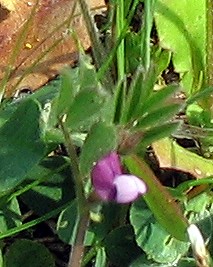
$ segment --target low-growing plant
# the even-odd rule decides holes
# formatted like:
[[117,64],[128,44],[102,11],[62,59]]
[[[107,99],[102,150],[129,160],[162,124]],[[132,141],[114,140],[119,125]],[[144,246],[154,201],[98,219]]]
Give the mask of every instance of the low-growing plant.
[[[205,100],[213,91],[205,82],[200,83],[202,68],[197,72],[185,74],[195,81],[188,84],[183,77],[182,81],[183,85],[162,83],[162,74],[172,61],[175,66],[176,56],[172,46],[167,49],[158,42],[151,41],[155,29],[160,40],[164,35],[161,31],[162,8],[166,7],[165,15],[180,31],[180,37],[194,36],[192,32],[186,34],[182,17],[173,21],[169,4],[152,0],[136,1],[111,0],[109,4],[107,23],[102,25],[101,31],[105,40],[101,42],[85,1],[78,0],[88,28],[92,44],[92,55],[85,54],[74,30],[70,31],[79,48],[79,59],[75,68],[65,68],[59,77],[35,92],[23,98],[3,101],[0,112],[0,185],[0,207],[1,211],[0,224],[0,238],[2,242],[0,260],[2,266],[10,267],[23,266],[56,266],[53,256],[45,246],[33,240],[18,238],[22,230],[29,230],[43,222],[53,218],[56,225],[54,232],[62,242],[72,245],[68,267],[87,266],[147,266],[212,266],[211,253],[213,249],[212,234],[212,179],[213,171],[211,159],[204,158],[204,154],[198,155],[178,145],[173,139],[179,136],[195,139],[195,134],[203,140],[201,147],[207,146],[210,150],[209,140],[211,117]],[[165,187],[158,178],[160,171],[153,173],[147,151],[148,147],[153,149],[149,156],[155,153],[161,166],[186,172],[200,178],[181,182],[176,186]],[[27,207],[37,216],[26,223],[21,204]],[[139,28],[134,29],[134,20],[136,12],[140,13]],[[174,97],[186,88],[187,100]],[[184,124],[177,115],[187,114],[188,124]],[[8,238],[14,236],[16,240],[8,249]],[[198,194],[190,189],[199,189],[204,186]],[[189,57],[197,58],[193,50]],[[174,40],[175,48],[180,39]],[[188,55],[187,48],[184,55]]]

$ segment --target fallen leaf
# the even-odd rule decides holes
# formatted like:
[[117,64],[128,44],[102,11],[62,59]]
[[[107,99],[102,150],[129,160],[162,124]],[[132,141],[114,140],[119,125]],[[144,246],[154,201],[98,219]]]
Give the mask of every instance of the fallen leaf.
[[189,173],[195,177],[196,178],[204,178],[213,175],[213,160],[207,159],[204,158],[184,148],[179,145],[174,141],[168,138],[164,138],[152,144],[153,150],[158,160],[160,168],[166,168],[178,170]]
[[[84,49],[88,49],[90,45],[90,40],[82,16],[79,15],[80,10],[78,7],[73,11],[74,5],[75,0],[32,0],[28,1],[20,0],[0,0],[0,53],[1,61],[0,68],[1,90],[6,90],[6,95],[8,96],[13,94],[15,90],[25,87],[35,90],[44,84],[50,79],[54,77],[66,65],[70,65],[77,59],[78,55],[75,42],[70,33],[70,29],[73,28],[77,34],[80,41]],[[104,9],[104,0],[86,0],[90,8]],[[75,16],[71,19],[73,12]]]

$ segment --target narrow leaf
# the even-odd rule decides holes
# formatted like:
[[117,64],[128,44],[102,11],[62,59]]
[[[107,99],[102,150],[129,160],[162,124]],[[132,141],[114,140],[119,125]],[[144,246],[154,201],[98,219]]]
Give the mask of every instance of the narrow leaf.
[[179,124],[180,123],[168,123],[152,128],[144,133],[144,135],[140,145],[140,148],[144,148],[146,147],[155,141],[156,141],[165,137],[167,137],[169,136],[178,128]]
[[170,85],[156,92],[153,92],[151,95],[143,105],[142,104],[141,111],[140,109],[141,114],[146,112],[150,112],[155,110],[159,108],[164,106],[166,101],[178,90],[178,86],[174,85]]
[[148,114],[140,120],[138,120],[138,125],[137,123],[136,128],[144,129],[161,124],[166,122],[173,118],[174,115],[180,110],[181,106],[178,104],[173,104],[161,108],[153,112]]
[[175,200],[164,187],[163,187],[155,176],[151,169],[147,166],[145,162],[135,155],[133,155],[124,157],[124,162],[127,167],[131,173],[139,177],[144,180],[148,187],[148,192],[144,195],[144,199],[149,207],[153,213],[156,219],[166,230],[166,231],[179,240],[183,241],[187,241],[186,231],[188,224]]

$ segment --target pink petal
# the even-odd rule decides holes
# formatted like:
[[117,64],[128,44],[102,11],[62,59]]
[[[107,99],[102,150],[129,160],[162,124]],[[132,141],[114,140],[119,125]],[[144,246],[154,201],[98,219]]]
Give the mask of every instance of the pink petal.
[[110,152],[112,153],[108,154],[107,158],[106,156],[104,160],[106,160],[109,164],[114,174],[115,175],[113,176],[122,174],[121,165],[121,163],[119,155],[115,152]]
[[113,200],[114,198],[116,189],[113,183],[114,180],[117,175],[121,174],[121,168],[120,159],[117,153],[116,152],[112,152],[97,162],[95,166],[94,166],[91,174],[92,180],[93,185],[96,192],[102,199],[103,200],[107,201],[108,200]]

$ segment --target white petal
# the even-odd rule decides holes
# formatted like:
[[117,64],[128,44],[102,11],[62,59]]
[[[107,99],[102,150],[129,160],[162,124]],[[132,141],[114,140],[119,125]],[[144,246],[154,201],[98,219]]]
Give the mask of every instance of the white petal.
[[116,194],[115,201],[119,203],[129,203],[133,201],[141,195],[145,193],[147,189],[146,185],[142,180],[137,177],[133,175],[129,175],[125,174],[127,175],[122,175],[116,176],[116,177],[113,183],[115,185],[116,189]]

